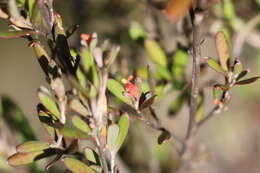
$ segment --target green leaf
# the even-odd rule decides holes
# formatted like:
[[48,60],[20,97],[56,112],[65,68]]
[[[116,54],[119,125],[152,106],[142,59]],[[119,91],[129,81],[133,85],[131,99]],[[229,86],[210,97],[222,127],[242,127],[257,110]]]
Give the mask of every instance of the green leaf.
[[171,80],[172,76],[168,69],[166,67],[158,66],[156,68],[156,73],[158,74],[156,74],[159,79],[162,79],[160,78],[167,80]]
[[245,71],[240,72],[237,77],[236,80],[237,81],[238,81],[244,77],[248,74],[249,70],[243,70]]
[[12,166],[16,166],[25,165],[33,162],[38,160],[37,157],[38,157],[44,153],[44,151],[34,151],[36,152],[22,153],[17,153],[13,155],[8,158],[8,164]]
[[84,70],[87,74],[87,78],[90,80],[95,87],[98,87],[99,83],[99,79],[97,70],[94,60],[94,58],[93,58],[89,48],[85,47],[81,49],[81,57],[82,65]]
[[55,138],[56,134],[55,128],[52,126],[55,121],[56,121],[54,117],[51,115],[45,112],[44,111],[41,107],[43,106],[39,105],[37,107],[38,111],[38,115],[39,119],[41,122],[43,126],[48,133],[52,138],[53,139]]
[[71,109],[81,115],[85,117],[85,116],[89,115],[89,112],[85,106],[83,106],[83,104],[77,99],[72,99],[69,104]]
[[1,99],[2,107],[2,115],[5,121],[11,123],[7,123],[7,124],[11,130],[12,130],[16,133],[14,134],[18,134],[20,138],[16,138],[16,140],[22,142],[30,140],[36,140],[36,136],[34,134],[30,124],[29,123],[26,116],[20,108],[10,99],[6,97],[2,97]]
[[209,66],[210,67],[214,70],[219,73],[222,73],[223,75],[224,71],[217,61],[216,62],[213,58],[207,57],[205,59],[207,63]]
[[178,95],[172,103],[170,104],[169,111],[170,116],[174,116],[175,115],[181,110],[182,106],[186,100],[187,99],[187,95],[184,93],[179,95]]
[[98,154],[92,149],[88,147],[86,147],[84,151],[85,156],[87,160],[95,164],[96,165],[100,165],[100,162]]
[[87,123],[78,116],[73,116],[72,118],[72,122],[75,127],[80,130],[86,133],[89,133],[91,130]]
[[66,167],[71,171],[74,173],[96,173],[95,171],[84,163],[76,159],[72,158],[64,158],[63,162],[64,162]]
[[201,121],[204,117],[205,113],[205,97],[203,92],[200,92],[199,94],[198,109],[197,107],[196,118],[196,122],[197,122]]
[[215,41],[218,55],[220,62],[220,64],[222,68],[224,71],[228,71],[229,69],[228,65],[228,61],[230,57],[229,48],[227,41],[223,32],[218,32],[215,37]]
[[177,79],[178,80],[182,79],[184,75],[186,66],[188,62],[188,54],[182,50],[180,49],[178,49],[175,53],[173,57],[173,62],[172,71],[173,77]]
[[17,152],[21,153],[25,153],[39,151],[50,148],[50,147],[49,143],[45,142],[37,141],[29,141],[27,142],[26,142],[17,146],[16,149]]
[[233,67],[233,72],[235,75],[239,75],[243,70],[243,65],[239,59],[235,59]]
[[224,0],[224,15],[227,19],[231,20],[235,18],[236,17],[235,13],[234,4],[233,6],[232,0]]
[[234,84],[238,85],[243,85],[250,84],[256,82],[259,78],[260,80],[260,77],[251,77],[253,78],[244,79],[246,80],[239,81]]
[[218,85],[214,85],[213,89],[214,103],[217,104],[220,102],[222,95],[223,91]]
[[84,139],[89,140],[87,139],[92,139],[92,137],[81,131],[76,129],[73,129],[68,127],[64,127],[60,129],[59,128],[60,133],[65,137],[73,139]]
[[113,124],[108,127],[107,142],[108,146],[111,151],[115,153],[117,150],[116,146],[117,144],[117,139],[119,134],[119,130],[120,130],[118,125],[117,124]]
[[119,120],[118,124],[119,128],[119,132],[116,142],[115,150],[116,152],[120,149],[122,145],[125,140],[126,137],[128,133],[129,125],[129,117],[126,113],[122,115]]
[[167,57],[165,53],[157,42],[153,40],[145,40],[145,45],[144,45],[147,52],[152,61],[153,61],[157,64],[161,66],[166,68],[167,66]]
[[35,34],[35,32],[31,30],[24,30],[22,31],[16,31],[4,32],[0,32],[0,38],[3,39],[8,39],[17,38],[30,35],[33,34]]
[[139,23],[135,22],[131,22],[129,33],[131,38],[135,41],[142,40],[142,41],[146,39],[146,33],[145,31]]
[[128,98],[123,94],[125,91],[123,87],[120,83],[113,79],[108,79],[107,85],[108,89],[112,94],[125,103],[129,105],[131,105],[131,102],[129,98]]
[[49,110],[56,118],[60,119],[60,115],[61,116],[57,106],[55,102],[51,97],[50,93],[49,92],[46,88],[42,87],[41,87],[38,92],[38,96],[41,102],[47,110]]

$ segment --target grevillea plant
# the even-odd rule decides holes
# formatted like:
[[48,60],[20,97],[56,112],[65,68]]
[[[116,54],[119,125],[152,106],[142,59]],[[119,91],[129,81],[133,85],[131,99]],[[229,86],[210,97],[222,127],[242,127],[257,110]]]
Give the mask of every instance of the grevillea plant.
[[[190,12],[192,29],[192,38],[189,45],[192,49],[191,54],[193,59],[192,83],[185,76],[185,71],[189,56],[188,51],[189,47],[176,49],[173,53],[167,54],[156,39],[149,37],[146,30],[139,24],[134,21],[130,27],[129,32],[132,39],[145,49],[147,54],[154,63],[153,71],[148,66],[127,76],[112,73],[111,68],[118,55],[120,48],[107,42],[98,43],[97,34],[81,34],[79,49],[73,49],[69,47],[68,39],[78,27],[77,25],[65,29],[61,17],[52,7],[52,1],[35,0],[9,0],[8,3],[1,4],[0,17],[9,21],[10,31],[0,31],[0,38],[6,39],[15,38],[21,38],[26,39],[33,50],[42,70],[45,75],[48,86],[41,86],[38,91],[38,95],[40,102],[37,106],[38,117],[49,136],[49,141],[39,141],[31,134],[24,139],[32,139],[16,147],[16,152],[8,158],[9,165],[14,166],[26,165],[43,159],[51,157],[45,167],[47,170],[59,161],[63,162],[67,169],[74,173],[93,173],[97,172],[112,173],[122,172],[117,165],[117,155],[127,136],[130,125],[130,120],[139,120],[150,127],[159,131],[158,144],[162,144],[170,140],[175,144],[179,155],[184,163],[191,158],[193,145],[192,138],[197,134],[197,130],[213,115],[220,112],[227,107],[231,97],[230,88],[255,82],[259,77],[244,79],[248,72],[242,65],[238,58],[232,59],[230,53],[229,46],[224,32],[218,32],[215,37],[215,43],[218,55],[218,60],[208,57],[200,58],[200,48],[201,44],[199,28],[203,19],[203,10],[195,5],[192,9],[189,0],[187,9],[191,8]],[[186,136],[179,137],[162,125],[153,104],[171,91],[178,91],[179,95],[170,105],[168,111],[171,116],[177,114],[184,103],[189,103],[190,113]],[[214,107],[208,114],[204,114],[205,100],[203,88],[198,86],[198,77],[203,75],[200,71],[204,62],[224,78],[224,83],[213,85],[214,97]],[[174,18],[180,17],[171,12]],[[180,11],[180,16],[186,11]]]

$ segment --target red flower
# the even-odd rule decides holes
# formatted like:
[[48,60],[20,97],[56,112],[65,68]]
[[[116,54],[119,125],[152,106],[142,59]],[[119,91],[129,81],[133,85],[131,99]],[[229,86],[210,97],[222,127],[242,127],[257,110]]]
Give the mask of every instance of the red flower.
[[90,34],[86,34],[84,33],[80,35],[81,39],[87,43],[88,45],[90,43],[92,38]]
[[138,98],[138,88],[135,84],[130,81],[133,80],[134,76],[133,78],[133,75],[129,75],[127,79],[126,81],[126,79],[122,79],[122,83],[124,84],[124,88],[125,90],[128,94],[136,99]]

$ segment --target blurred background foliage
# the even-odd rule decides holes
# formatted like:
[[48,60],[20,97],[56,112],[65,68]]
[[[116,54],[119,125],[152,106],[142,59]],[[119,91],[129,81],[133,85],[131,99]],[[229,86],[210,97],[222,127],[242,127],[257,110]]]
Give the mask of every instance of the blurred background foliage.
[[[153,72],[158,68],[158,62],[154,62],[144,47],[144,40],[134,40],[134,34],[132,29],[140,27],[144,29],[146,38],[156,40],[161,45],[168,59],[177,54],[187,60],[187,67],[183,79],[189,81],[191,76],[190,59],[187,53],[189,49],[189,43],[185,34],[189,29],[186,19],[176,22],[169,21],[160,11],[153,9],[162,7],[167,1],[161,0],[147,1],[143,0],[54,0],[54,8],[61,14],[66,27],[79,23],[80,27],[70,39],[71,47],[78,48],[80,33],[91,33],[96,32],[102,40],[108,39],[112,42],[121,46],[120,56],[114,65],[111,73],[119,79],[133,73],[137,74],[145,79],[148,77],[145,73],[146,65],[150,65]],[[22,39],[0,40],[0,95],[2,95],[0,110],[0,173],[24,173],[29,172],[33,173],[44,172],[42,162],[28,167],[12,168],[7,165],[5,160],[7,156],[14,153],[16,145],[28,139],[35,139],[48,140],[36,116],[36,106],[38,102],[36,89],[41,85],[45,84],[44,75],[41,71],[32,51]],[[258,173],[260,169],[259,163],[260,159],[260,100],[259,83],[255,83],[249,86],[238,87],[232,91],[232,99],[228,110],[216,116],[201,128],[197,140],[200,144],[197,152],[198,158],[192,161],[193,172],[205,172],[216,173],[220,172],[239,173],[249,172]],[[202,29],[204,41],[202,45],[203,56],[216,57],[213,34],[220,30],[224,31],[228,35],[233,48],[232,52],[234,56],[239,56],[245,67],[250,69],[253,75],[260,74],[260,23],[260,0],[222,0],[219,4],[210,5],[206,13],[206,18]],[[179,159],[174,146],[170,141],[160,145],[156,144],[159,133],[145,126],[142,122],[132,121],[129,134],[126,143],[120,152],[120,163],[125,166],[122,172],[151,173],[167,173],[174,172],[178,166]],[[159,72],[159,78],[163,78],[157,85],[163,87],[162,92],[158,92],[158,99],[155,106],[157,113],[165,126],[180,136],[185,134],[187,124],[188,106],[184,105],[176,112],[174,106],[169,112],[169,105],[175,101],[175,106],[180,104],[185,96],[180,96],[178,80],[168,82],[168,76]],[[205,112],[209,111],[213,105],[212,88],[207,86],[204,93],[206,101]],[[222,80],[211,70],[204,69],[206,75],[202,78],[202,82],[212,78],[216,81]],[[48,172],[62,172],[64,166],[60,165],[49,170]],[[0,28],[7,28],[7,22],[0,19]],[[172,85],[178,89],[167,92]],[[181,61],[176,63],[186,66],[186,62]],[[236,43],[237,37],[243,40]],[[211,0],[209,4],[215,1]]]

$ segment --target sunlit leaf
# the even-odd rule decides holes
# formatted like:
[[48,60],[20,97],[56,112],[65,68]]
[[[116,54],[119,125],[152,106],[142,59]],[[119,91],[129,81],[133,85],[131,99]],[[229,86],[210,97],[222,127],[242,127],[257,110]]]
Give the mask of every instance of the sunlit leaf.
[[82,119],[78,116],[73,116],[72,118],[72,122],[75,127],[80,130],[87,133],[91,131],[91,130],[87,123]]
[[129,99],[123,94],[125,91],[123,87],[120,83],[113,79],[109,79],[107,85],[108,89],[112,94],[125,103],[130,105],[131,103],[130,99]]
[[72,158],[64,158],[64,160],[63,160],[65,164],[65,165],[68,169],[74,173],[96,173],[95,171],[84,163],[76,159]]
[[223,75],[224,71],[217,61],[216,62],[213,58],[207,57],[205,59],[207,63],[209,66],[210,67],[214,70],[219,73],[222,73]]
[[92,162],[93,163],[97,165],[100,165],[100,162],[98,154],[92,149],[88,147],[87,146],[84,150],[84,153],[87,160]]
[[181,79],[182,79],[183,76],[185,71],[185,68],[188,62],[188,54],[182,50],[178,49],[175,53],[172,60],[173,60],[172,69],[172,73],[174,78],[178,80]]
[[130,28],[129,33],[131,38],[136,41],[140,40],[144,41],[146,38],[146,33],[145,31],[140,24],[136,22],[132,22]]
[[16,149],[16,151],[20,153],[40,151],[46,149],[50,148],[50,147],[49,143],[45,142],[37,141],[29,141],[27,142],[26,142],[17,146]]
[[234,6],[232,2],[232,0],[224,0],[224,15],[227,19],[231,20],[235,18],[236,17],[235,15],[235,11]]
[[215,39],[217,51],[219,58],[221,67],[222,67],[224,71],[228,71],[229,69],[228,65],[228,61],[230,57],[229,48],[227,41],[223,32],[218,32],[216,35]]
[[116,152],[119,150],[125,140],[126,137],[128,133],[129,125],[129,118],[127,114],[123,114],[120,118],[118,123],[119,129],[119,133],[116,141],[116,145],[115,148]]
[[157,64],[163,67],[167,67],[167,57],[164,51],[156,41],[152,40],[145,40],[145,48],[148,54],[152,61],[153,61]]
[[55,102],[51,97],[50,93],[49,92],[46,88],[42,87],[39,89],[38,96],[41,102],[47,110],[49,110],[56,118],[60,119],[60,113],[58,108]]

